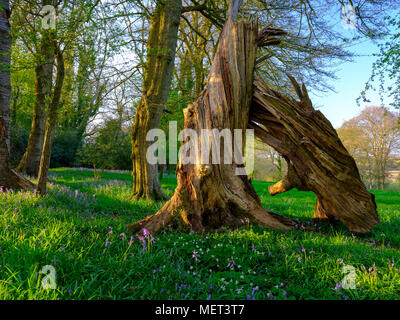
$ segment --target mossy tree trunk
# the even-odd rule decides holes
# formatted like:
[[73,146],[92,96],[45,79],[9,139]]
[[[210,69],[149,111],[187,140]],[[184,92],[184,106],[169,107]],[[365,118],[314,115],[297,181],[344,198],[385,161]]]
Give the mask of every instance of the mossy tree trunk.
[[17,190],[26,189],[33,189],[34,185],[32,183],[16,173],[11,167],[9,156],[9,128],[10,106],[10,93],[11,89],[10,72],[10,64],[11,42],[9,19],[10,14],[9,1],[7,0],[0,0],[0,187]]
[[158,164],[151,165],[147,162],[146,155],[147,149],[150,143],[146,141],[148,131],[159,127],[161,117],[168,99],[173,73],[177,42],[179,25],[181,16],[182,4],[182,0],[170,0],[163,2],[159,1],[152,16],[147,49],[147,57],[143,87],[142,97],[137,108],[131,135],[132,135],[133,189],[133,199],[145,198],[159,200],[167,199],[161,189],[158,178]]

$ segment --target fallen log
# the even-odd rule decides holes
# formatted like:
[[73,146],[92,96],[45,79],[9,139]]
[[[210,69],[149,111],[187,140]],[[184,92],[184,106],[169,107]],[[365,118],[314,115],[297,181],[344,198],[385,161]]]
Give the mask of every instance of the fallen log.
[[314,219],[339,219],[351,232],[364,233],[369,232],[379,222],[374,197],[367,189],[361,179],[356,163],[343,145],[332,125],[320,111],[314,109],[305,86],[300,87],[294,78],[289,77],[300,101],[271,89],[260,79],[255,79],[253,101],[250,110],[249,127],[255,129],[255,135],[284,156],[289,165],[288,175],[281,181],[268,189],[272,196],[296,188],[301,190],[314,192],[318,198],[315,208]]

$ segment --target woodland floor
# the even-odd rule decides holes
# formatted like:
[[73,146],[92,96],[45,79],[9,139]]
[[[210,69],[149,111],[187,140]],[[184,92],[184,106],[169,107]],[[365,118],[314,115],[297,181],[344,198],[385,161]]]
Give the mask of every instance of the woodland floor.
[[[246,224],[236,231],[223,230],[209,235],[179,233],[170,229],[154,237],[154,242],[141,243],[139,239],[126,234],[125,226],[157,211],[163,204],[146,201],[128,201],[132,184],[129,172],[106,172],[101,181],[93,181],[92,172],[87,170],[58,169],[51,171],[51,184],[47,198],[35,198],[32,193],[0,193],[0,299],[262,299],[400,299],[400,191],[375,191],[381,223],[368,236],[354,236],[341,226],[321,226],[320,232],[280,232]],[[297,217],[302,221],[310,221],[313,214],[315,198],[312,193],[293,191],[271,198],[266,190],[269,183],[252,181],[265,207],[286,216]],[[53,265],[57,271],[56,290],[42,290],[40,269],[46,265]],[[352,265],[356,271],[356,289],[343,289],[340,285],[344,276],[343,265]],[[162,179],[162,186],[170,197],[177,181],[171,177]],[[192,255],[195,250],[198,261]]]

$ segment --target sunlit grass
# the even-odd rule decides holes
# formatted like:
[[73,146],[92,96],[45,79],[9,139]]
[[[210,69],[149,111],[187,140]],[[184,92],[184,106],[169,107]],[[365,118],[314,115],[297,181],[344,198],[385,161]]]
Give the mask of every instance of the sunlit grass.
[[[0,299],[7,299],[377,299],[396,299],[400,297],[400,282],[398,273],[400,266],[400,193],[395,191],[375,191],[381,223],[368,235],[360,237],[353,235],[341,226],[323,226],[319,232],[281,232],[250,225],[244,226],[238,230],[227,230],[205,235],[192,233],[182,234],[170,229],[155,236],[155,242],[143,245],[138,238],[126,233],[126,225],[157,211],[164,204],[143,200],[130,202],[131,176],[129,172],[105,172],[101,181],[93,180],[93,172],[84,170],[52,169],[48,196],[44,198],[36,198],[30,193],[0,193]],[[308,222],[313,215],[315,196],[311,193],[293,191],[271,198],[267,191],[268,183],[252,181],[265,207],[278,213]],[[56,290],[44,290],[41,284],[43,276],[40,272],[44,265],[53,265],[57,273]],[[343,289],[340,285],[344,276],[342,271],[344,264],[353,266],[356,273],[356,287],[352,290]],[[175,187],[175,178],[169,177],[162,180],[163,189],[170,197]],[[192,256],[195,250],[199,261]]]

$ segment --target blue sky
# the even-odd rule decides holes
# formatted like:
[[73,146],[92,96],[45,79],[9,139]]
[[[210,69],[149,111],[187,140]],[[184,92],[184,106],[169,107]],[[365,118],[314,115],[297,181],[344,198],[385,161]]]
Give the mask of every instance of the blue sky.
[[[329,92],[325,94],[317,93],[310,93],[311,98],[315,107],[323,113],[331,122],[335,128],[340,127],[344,121],[348,120],[357,115],[365,106],[378,105],[382,105],[378,91],[375,92],[370,90],[367,94],[367,98],[371,101],[367,103],[361,102],[359,107],[356,101],[360,94],[365,88],[365,84],[371,76],[373,63],[378,59],[372,55],[378,53],[379,49],[378,45],[370,40],[367,39],[362,42],[351,46],[348,50],[356,54],[352,62],[338,63],[336,75],[337,79],[331,79],[328,83],[334,88],[335,92]],[[349,29],[344,29],[340,26],[344,34],[349,37],[356,35],[356,31]],[[388,107],[391,101],[388,97],[384,97],[384,105]],[[375,81],[374,85],[378,88],[379,82]]]
[[340,127],[344,121],[356,116],[362,109],[365,105],[381,105],[379,94],[372,91],[368,92],[367,97],[372,102],[368,103],[361,102],[360,106],[357,105],[356,100],[365,86],[365,84],[371,75],[373,62],[377,59],[371,55],[379,49],[370,40],[352,47],[351,51],[355,52],[360,56],[355,57],[353,62],[346,62],[339,65],[339,70],[336,74],[337,79],[334,79],[329,82],[336,92],[329,92],[326,94],[317,93],[311,95],[314,106],[320,110],[331,122],[335,128]]

